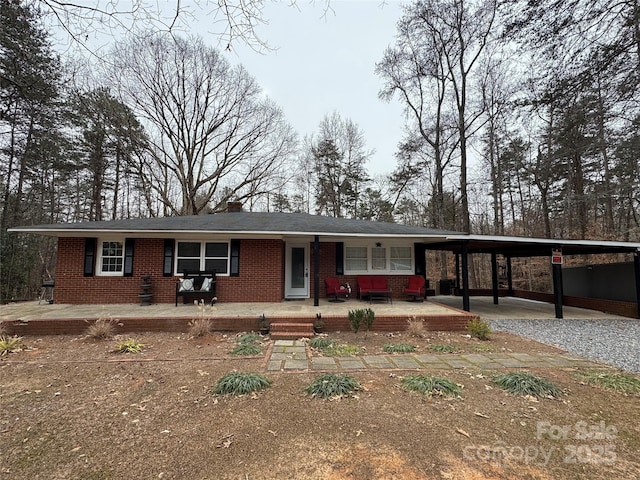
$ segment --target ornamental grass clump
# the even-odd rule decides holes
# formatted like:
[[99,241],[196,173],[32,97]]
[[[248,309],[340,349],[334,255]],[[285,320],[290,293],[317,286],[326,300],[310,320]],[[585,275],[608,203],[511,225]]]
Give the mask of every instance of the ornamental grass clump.
[[382,346],[383,351],[387,353],[410,353],[416,351],[416,347],[412,345],[404,343],[394,344],[389,343]]
[[453,353],[456,351],[456,347],[452,345],[446,344],[435,344],[430,346],[430,349],[435,352],[442,353]]
[[22,337],[16,336],[10,336],[2,335],[0,338],[0,356],[4,356],[10,353],[18,352],[22,350]]
[[640,394],[640,378],[631,374],[622,372],[608,372],[588,371],[583,373],[578,374],[578,378],[583,382],[589,385],[601,387],[605,389],[615,391],[626,395],[635,394]]
[[324,398],[338,398],[351,395],[362,388],[357,381],[348,375],[338,374],[325,374],[318,377],[310,384],[306,387],[305,392],[313,397]]
[[189,335],[194,338],[204,337],[211,333],[213,328],[212,323],[210,319],[202,318],[197,318],[189,323]]
[[258,334],[254,332],[250,332],[248,333],[243,333],[239,335],[238,336],[236,341],[240,344],[244,343],[245,344],[253,344],[261,341],[262,337]]
[[499,387],[512,394],[519,395],[527,395],[539,398],[549,397],[556,398],[562,395],[561,389],[554,384],[543,378],[524,372],[512,372],[503,374],[494,377],[494,381]]
[[249,356],[258,355],[262,354],[262,349],[259,343],[262,337],[256,333],[250,332],[252,333],[245,333],[241,334],[236,337],[236,341],[237,345],[232,350],[231,354],[235,355],[244,356]]
[[117,320],[110,318],[104,318],[102,317],[97,319],[94,323],[89,326],[86,331],[86,335],[91,338],[98,340],[107,339],[112,337],[115,335],[116,331]]
[[271,386],[272,381],[260,374],[254,373],[232,372],[223,376],[212,389],[210,393],[221,395],[242,395],[265,389]]
[[317,349],[322,350],[334,344],[336,342],[335,341],[327,337],[312,337],[309,342],[309,347]]
[[413,391],[430,396],[436,395],[441,396],[458,396],[461,389],[461,386],[445,378],[422,375],[411,375],[404,377],[401,381],[402,387],[406,390]]
[[407,329],[407,334],[412,337],[421,338],[425,338],[428,333],[427,329],[422,318],[417,318],[415,316],[408,318]]
[[145,345],[133,338],[128,338],[130,339],[120,341],[115,349],[119,353],[142,353],[144,346]]
[[239,343],[232,350],[231,354],[235,355],[244,356],[249,356],[258,355],[262,354],[262,350],[260,346],[254,343]]

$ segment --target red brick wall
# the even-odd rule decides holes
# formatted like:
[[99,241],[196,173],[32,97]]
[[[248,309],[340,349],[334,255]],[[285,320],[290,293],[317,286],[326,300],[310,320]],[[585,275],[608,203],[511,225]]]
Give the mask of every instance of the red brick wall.
[[[134,269],[132,277],[114,276],[103,276],[83,277],[85,238],[59,238],[55,280],[54,299],[56,303],[83,304],[139,303],[141,276],[147,274],[151,275],[153,303],[173,303],[175,299],[175,285],[178,277],[162,277],[164,239],[136,239],[134,250]],[[283,299],[284,249],[282,240],[242,240],[240,247],[240,277],[218,277],[216,293],[220,301],[229,302],[251,301],[256,302],[279,302]]]

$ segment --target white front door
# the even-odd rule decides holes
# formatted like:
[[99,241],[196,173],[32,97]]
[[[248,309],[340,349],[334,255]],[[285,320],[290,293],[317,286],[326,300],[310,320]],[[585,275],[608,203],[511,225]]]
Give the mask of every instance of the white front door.
[[308,244],[287,244],[286,250],[285,298],[309,298],[309,251]]

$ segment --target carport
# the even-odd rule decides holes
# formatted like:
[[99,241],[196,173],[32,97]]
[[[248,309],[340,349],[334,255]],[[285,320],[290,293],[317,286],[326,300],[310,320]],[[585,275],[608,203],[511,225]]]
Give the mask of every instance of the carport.
[[562,272],[563,256],[574,255],[619,254],[632,254],[635,274],[636,316],[640,319],[640,243],[628,242],[584,240],[566,240],[474,235],[449,235],[446,241],[427,245],[427,249],[448,251],[456,255],[456,279],[463,301],[463,309],[470,312],[469,263],[469,254],[491,254],[492,291],[494,305],[499,303],[497,255],[503,255],[506,259],[508,290],[507,294],[512,297],[514,292],[511,263],[513,258],[528,257],[548,257],[552,267],[553,294],[556,318],[563,318],[563,299]]

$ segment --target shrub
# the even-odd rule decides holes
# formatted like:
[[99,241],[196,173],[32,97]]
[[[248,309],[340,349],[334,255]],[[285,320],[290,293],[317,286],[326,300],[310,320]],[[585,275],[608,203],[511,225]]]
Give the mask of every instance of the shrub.
[[202,337],[210,334],[212,330],[212,322],[208,319],[203,318],[195,319],[189,323],[189,332],[188,332],[191,337]]
[[4,356],[10,353],[18,352],[22,350],[22,337],[14,336],[10,336],[2,335],[0,338],[0,356]]
[[363,315],[365,310],[359,309],[354,310],[350,310],[348,313],[348,317],[352,330],[356,333],[358,333],[362,320]]
[[234,355],[242,355],[246,356],[251,355],[259,355],[262,353],[262,349],[254,343],[238,343],[234,348],[231,353]]
[[411,375],[403,378],[401,381],[402,386],[407,390],[414,391],[430,396],[434,395],[445,396],[457,396],[462,388],[458,385],[445,378],[422,375]]
[[488,323],[477,319],[470,321],[467,325],[467,330],[471,336],[475,337],[481,340],[488,340],[491,330]]
[[103,317],[97,319],[94,323],[89,326],[86,331],[87,336],[94,339],[106,339],[115,336],[117,320],[109,318],[101,318]]
[[116,351],[120,353],[142,353],[144,345],[137,340],[132,338],[128,338],[130,339],[120,341],[117,346]]
[[366,332],[369,331],[375,319],[375,313],[372,309],[368,308],[366,309],[361,309],[351,310],[348,312],[348,316],[351,327],[356,334],[362,326],[366,327]]
[[306,387],[305,391],[313,397],[326,398],[335,398],[350,395],[361,388],[358,382],[350,376],[341,374],[326,374],[318,377],[310,384]]
[[416,350],[415,346],[409,344],[403,343],[397,344],[386,344],[382,347],[384,352],[391,353],[410,353]]
[[620,372],[604,372],[591,371],[578,374],[580,380],[589,385],[597,386],[625,394],[640,394],[640,378],[631,374]]
[[357,355],[362,353],[362,348],[356,345],[346,344],[337,344],[333,343],[327,347],[323,348],[323,353],[329,356],[344,356]]
[[503,389],[510,393],[518,395],[531,395],[539,398],[546,397],[552,397],[556,398],[562,395],[561,389],[552,383],[544,379],[525,372],[512,372],[499,375],[494,378],[494,382]]
[[407,332],[410,336],[418,338],[423,338],[427,336],[427,330],[424,324],[423,319],[418,319],[415,317],[411,317],[408,321]]
[[223,395],[241,395],[268,388],[272,384],[271,380],[260,374],[254,373],[249,373],[233,372],[223,376],[217,383],[215,387],[211,391],[211,393]]
[[309,346],[312,348],[321,349],[321,350],[326,348],[334,344],[334,340],[331,339],[326,337],[313,337],[309,342]]
[[435,344],[430,346],[430,349],[435,352],[442,353],[453,353],[456,351],[456,347],[452,345],[446,344]]

